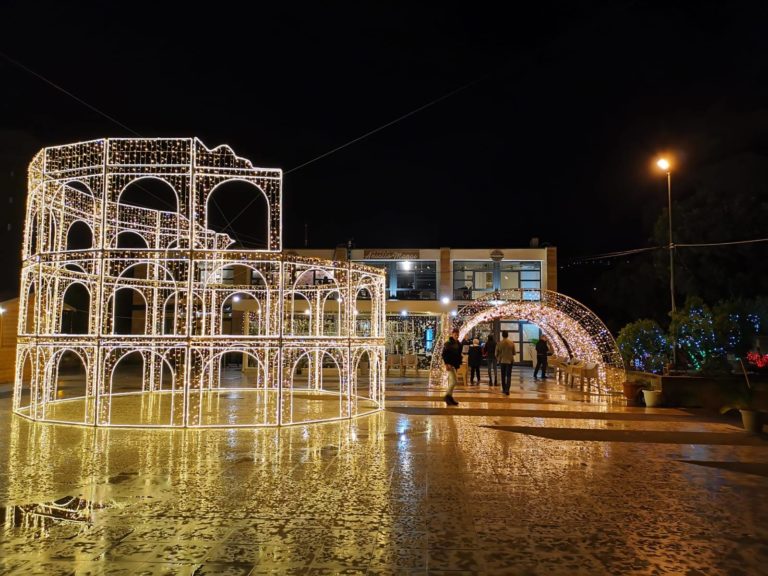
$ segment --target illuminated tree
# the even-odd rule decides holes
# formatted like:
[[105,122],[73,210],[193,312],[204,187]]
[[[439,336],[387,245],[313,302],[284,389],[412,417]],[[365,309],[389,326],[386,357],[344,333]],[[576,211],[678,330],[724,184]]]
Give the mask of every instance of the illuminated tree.
[[656,321],[647,319],[636,321],[625,326],[620,332],[617,339],[617,343],[626,365],[633,370],[656,373],[661,373],[665,365],[669,362],[670,354],[670,344],[668,338]]

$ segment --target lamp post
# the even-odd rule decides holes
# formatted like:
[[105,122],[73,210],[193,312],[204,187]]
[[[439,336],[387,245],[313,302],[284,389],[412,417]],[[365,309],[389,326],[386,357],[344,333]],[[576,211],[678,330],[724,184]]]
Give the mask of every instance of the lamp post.
[[3,320],[4,314],[6,310],[2,307],[0,307],[0,347],[4,346],[3,345]]
[[669,248],[670,274],[670,286],[671,308],[673,314],[676,310],[674,284],[674,248],[672,230],[672,215],[671,192],[671,173],[669,161],[664,158],[657,160],[657,166],[661,169],[666,172],[667,180],[668,202],[668,217],[669,239],[668,250]]
[[[674,248],[672,230],[672,215],[671,192],[671,173],[670,162],[664,158],[660,158],[657,162],[657,166],[662,170],[666,172],[667,180],[668,202],[668,222],[669,242],[668,246],[670,266],[670,286],[671,308],[672,315],[676,312],[675,296],[674,289]],[[675,335],[671,333],[671,361],[669,366],[671,370],[676,365],[676,342]]]

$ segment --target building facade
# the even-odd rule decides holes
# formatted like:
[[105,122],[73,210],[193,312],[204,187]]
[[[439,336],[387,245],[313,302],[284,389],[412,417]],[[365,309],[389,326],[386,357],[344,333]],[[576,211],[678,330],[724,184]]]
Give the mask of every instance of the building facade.
[[[401,249],[348,248],[342,245],[334,249],[298,249],[290,251],[301,257],[326,259],[341,262],[350,261],[384,269],[386,273],[386,349],[388,354],[416,354],[420,371],[428,368],[434,342],[441,332],[441,318],[457,313],[460,308],[495,291],[512,289],[557,290],[557,249],[553,247],[468,249],[447,247],[432,249],[423,248]],[[537,325],[514,318],[504,318],[492,324],[478,326],[471,335],[485,342],[489,333],[507,330],[517,346],[517,363],[531,363],[532,341],[540,336]],[[256,305],[245,298],[232,305],[231,327],[234,331],[248,328],[247,316],[254,313]],[[359,301],[357,309],[358,322],[364,324],[371,311],[365,301]]]

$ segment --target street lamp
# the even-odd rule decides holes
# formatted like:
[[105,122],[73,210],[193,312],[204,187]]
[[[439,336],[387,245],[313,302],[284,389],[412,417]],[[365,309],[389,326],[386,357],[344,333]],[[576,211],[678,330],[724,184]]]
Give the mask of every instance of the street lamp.
[[674,284],[674,248],[672,232],[672,215],[671,192],[671,166],[669,160],[662,158],[657,161],[657,166],[662,170],[666,172],[667,178],[668,202],[668,217],[669,239],[668,250],[669,248],[670,272],[670,285],[671,309],[673,314],[676,310]]

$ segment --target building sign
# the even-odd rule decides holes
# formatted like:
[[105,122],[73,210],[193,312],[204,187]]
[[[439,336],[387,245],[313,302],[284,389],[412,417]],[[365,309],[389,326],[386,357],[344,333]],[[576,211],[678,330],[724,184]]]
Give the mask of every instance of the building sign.
[[386,259],[397,260],[419,259],[419,250],[403,250],[381,249],[364,249],[364,260],[382,260]]

